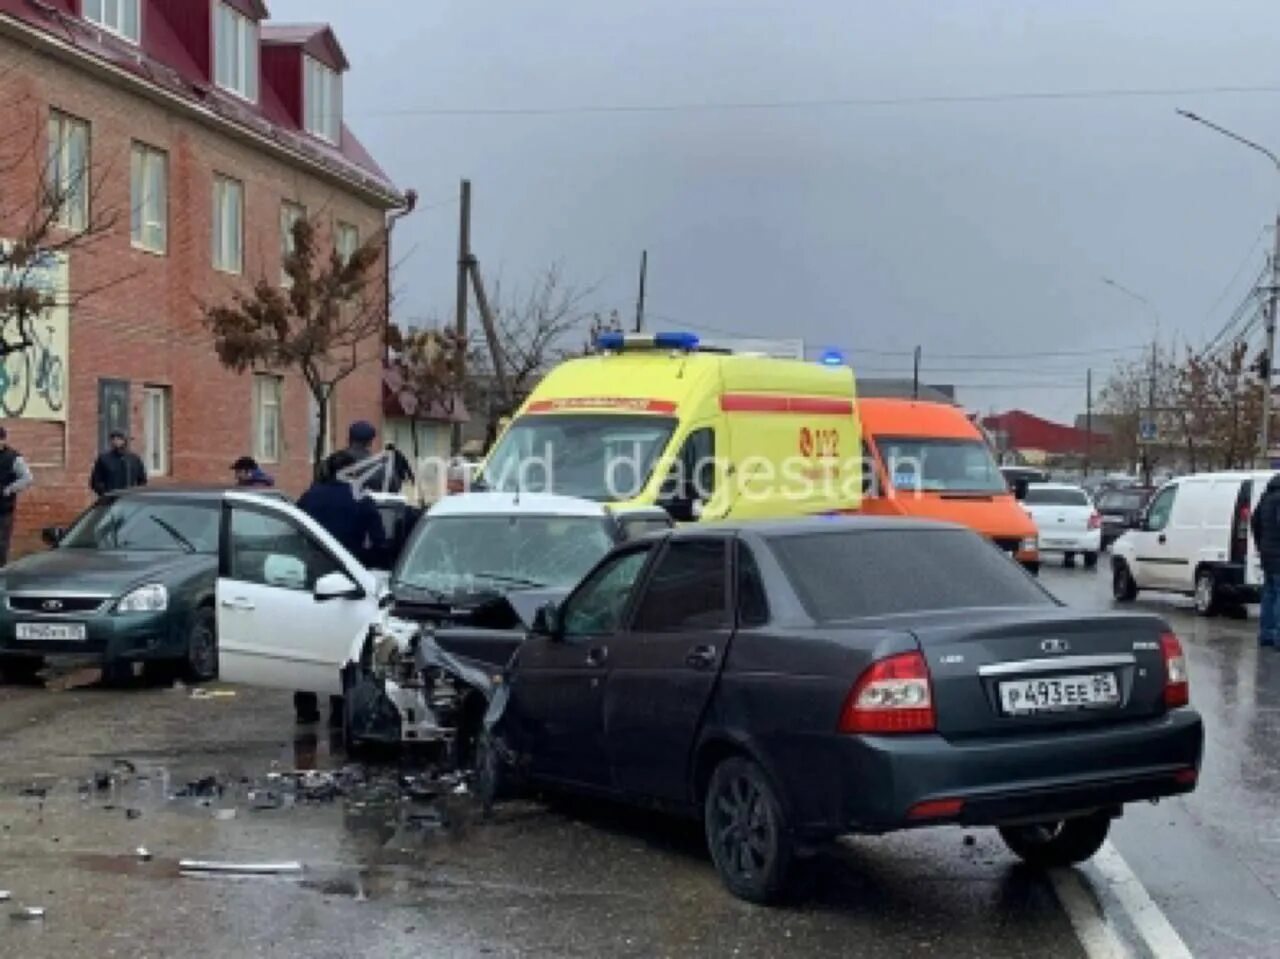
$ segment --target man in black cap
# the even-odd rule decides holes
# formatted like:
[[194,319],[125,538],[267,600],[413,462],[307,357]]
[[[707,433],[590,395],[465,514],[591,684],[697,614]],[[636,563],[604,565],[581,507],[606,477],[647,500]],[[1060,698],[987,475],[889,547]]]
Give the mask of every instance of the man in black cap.
[[147,474],[141,459],[128,448],[128,439],[121,430],[113,430],[110,434],[110,448],[98,457],[92,469],[89,486],[100,497],[110,492],[147,485]]
[[254,457],[242,456],[233,463],[231,468],[235,476],[237,486],[243,488],[271,488],[275,485],[273,477],[261,469]]
[[[349,428],[347,449],[331,455],[326,462],[322,478],[335,479],[340,470],[346,469],[346,482],[357,481],[363,490],[370,492],[390,492],[390,473],[386,468],[386,462],[367,462],[376,458],[372,448],[378,432],[371,423],[361,420],[352,423]],[[335,464],[341,456],[346,464],[340,467]]]
[[13,528],[17,494],[33,486],[34,479],[22,455],[8,443],[6,430],[0,426],[0,566],[7,564]]

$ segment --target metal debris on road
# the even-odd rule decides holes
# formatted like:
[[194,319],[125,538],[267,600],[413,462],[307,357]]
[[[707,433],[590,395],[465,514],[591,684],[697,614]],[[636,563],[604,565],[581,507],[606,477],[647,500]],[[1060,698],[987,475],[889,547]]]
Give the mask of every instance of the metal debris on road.
[[45,908],[36,906],[27,906],[19,909],[11,914],[12,918],[22,920],[36,920],[43,919],[45,915]]
[[237,695],[236,691],[222,689],[210,690],[197,687],[192,689],[190,695],[190,699],[203,700],[224,700],[233,698]]
[[301,874],[303,870],[302,864],[298,862],[256,863],[230,863],[183,859],[179,863],[180,874],[195,876],[201,875],[252,876],[284,876]]
[[136,854],[139,859],[144,862],[152,860],[152,855],[146,847],[140,846],[136,850]]

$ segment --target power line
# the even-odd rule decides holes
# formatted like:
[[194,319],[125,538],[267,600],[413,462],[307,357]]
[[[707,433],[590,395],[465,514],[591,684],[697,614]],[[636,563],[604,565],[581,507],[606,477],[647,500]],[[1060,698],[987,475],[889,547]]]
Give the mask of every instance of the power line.
[[651,114],[774,111],[844,108],[873,108],[1030,102],[1112,100],[1163,97],[1270,94],[1280,93],[1280,85],[1232,85],[1193,87],[1151,87],[999,92],[983,94],[937,94],[890,97],[848,97],[782,100],[625,104],[572,104],[548,106],[486,106],[464,107],[429,106],[367,111],[357,114],[364,117],[449,117],[555,116],[605,114]]
[[[1262,226],[1254,236],[1245,255],[1241,260],[1236,270],[1224,288],[1206,312],[1205,322],[1211,319],[1233,288],[1255,254],[1261,240],[1266,234],[1270,227]],[[1258,286],[1256,280],[1252,287]]]

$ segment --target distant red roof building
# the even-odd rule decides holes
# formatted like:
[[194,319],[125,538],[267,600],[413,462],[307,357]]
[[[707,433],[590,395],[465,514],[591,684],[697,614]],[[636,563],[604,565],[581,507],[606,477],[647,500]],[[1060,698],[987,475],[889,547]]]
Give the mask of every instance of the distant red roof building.
[[1053,422],[1020,410],[1013,410],[1005,413],[984,417],[981,422],[983,426],[997,441],[1002,448],[1013,450],[1038,450],[1055,454],[1083,454],[1091,448],[1096,451],[1107,446],[1108,437],[1104,434],[1094,431],[1091,445],[1089,441],[1090,434],[1085,430]]

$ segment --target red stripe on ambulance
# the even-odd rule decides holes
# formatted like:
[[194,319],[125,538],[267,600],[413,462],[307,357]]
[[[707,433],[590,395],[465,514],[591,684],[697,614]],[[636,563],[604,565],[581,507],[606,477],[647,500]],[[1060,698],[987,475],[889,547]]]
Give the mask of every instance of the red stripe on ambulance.
[[568,397],[535,401],[528,406],[526,412],[533,413],[604,410],[644,413],[673,414],[677,411],[677,404],[671,401],[648,398],[608,397]]
[[734,394],[723,394],[720,398],[720,408],[724,413],[765,413],[851,416],[853,412],[853,401],[833,398],[738,393]]

